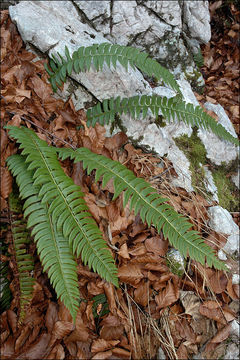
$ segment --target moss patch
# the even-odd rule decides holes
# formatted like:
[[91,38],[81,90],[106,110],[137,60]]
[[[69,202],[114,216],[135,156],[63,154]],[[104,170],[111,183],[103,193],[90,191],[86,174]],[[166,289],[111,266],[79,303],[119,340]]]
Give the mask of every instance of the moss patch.
[[213,169],[212,172],[214,182],[218,190],[218,194],[219,202],[220,206],[221,206],[229,211],[239,211],[239,194],[238,190],[231,180],[226,176],[228,172],[227,170],[222,167],[224,166],[221,166],[216,169]]
[[227,175],[232,171],[237,168],[237,161],[235,161],[230,164],[226,165],[222,164],[221,166],[212,165],[206,156],[206,150],[200,139],[197,135],[197,128],[194,128],[191,137],[189,137],[186,135],[174,139],[176,144],[184,153],[190,162],[190,170],[192,174],[192,185],[194,189],[197,193],[204,192],[205,196],[210,199],[212,198],[212,195],[207,191],[204,183],[205,175],[204,169],[202,168],[201,164],[208,164],[213,176],[214,182],[218,190],[219,205],[231,212],[232,211],[239,211],[239,191],[231,180]]

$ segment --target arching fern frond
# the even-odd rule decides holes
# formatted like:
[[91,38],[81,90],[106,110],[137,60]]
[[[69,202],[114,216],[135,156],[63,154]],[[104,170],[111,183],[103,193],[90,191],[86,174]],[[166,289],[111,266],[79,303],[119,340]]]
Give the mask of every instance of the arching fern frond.
[[79,306],[79,294],[77,274],[77,265],[70,250],[68,240],[64,238],[61,232],[57,231],[56,227],[53,222],[49,212],[49,208],[48,204],[41,203],[39,196],[40,186],[33,186],[33,172],[28,170],[25,161],[25,157],[18,155],[12,155],[7,161],[10,170],[16,178],[20,191],[20,197],[25,200],[24,207],[24,215],[28,220],[28,227],[32,229],[32,234],[36,243],[39,256],[43,266],[43,270],[48,272],[49,279],[57,295],[69,310],[74,320]]
[[84,169],[87,169],[89,175],[92,170],[96,169],[95,180],[98,181],[102,176],[102,186],[104,187],[110,179],[113,179],[114,189],[114,200],[124,190],[124,196],[123,205],[125,206],[130,199],[130,209],[134,208],[135,214],[139,213],[143,222],[147,221],[148,227],[152,224],[157,228],[158,232],[163,231],[164,237],[169,239],[170,244],[180,251],[185,258],[187,255],[204,265],[206,259],[209,266],[213,266],[218,269],[226,269],[224,263],[218,260],[213,251],[201,238],[198,232],[191,230],[192,224],[187,221],[187,219],[177,213],[170,205],[166,203],[167,199],[162,198],[157,192],[157,190],[151,187],[144,179],[138,178],[127,168],[118,162],[109,159],[101,155],[97,155],[86,148],[82,148],[75,150],[62,148],[57,150],[62,159],[69,157],[76,162],[82,161]]
[[172,120],[183,121],[186,125],[196,126],[207,130],[211,130],[216,135],[237,145],[239,145],[238,139],[233,136],[220,124],[219,124],[199,106],[195,106],[190,103],[179,102],[174,98],[161,97],[156,95],[150,96],[145,95],[141,96],[136,96],[129,98],[125,98],[121,99],[120,97],[103,100],[103,104],[98,103],[97,105],[87,110],[87,126],[95,126],[96,122],[98,122],[102,125],[107,124],[114,121],[116,114],[131,114],[132,118],[146,117],[149,108],[154,116],[157,117],[161,112],[168,122]]
[[54,56],[50,61],[51,70],[45,65],[46,70],[50,76],[49,80],[54,91],[57,91],[57,86],[61,86],[63,82],[66,82],[66,76],[71,74],[73,70],[77,73],[89,70],[92,64],[97,71],[102,70],[104,62],[109,68],[112,64],[115,69],[117,62],[124,66],[127,71],[129,65],[133,68],[137,67],[140,70],[150,76],[155,76],[159,80],[163,80],[165,84],[169,86],[178,93],[181,94],[180,88],[173,75],[166,69],[153,59],[151,59],[147,53],[133,47],[107,43],[102,43],[100,44],[96,44],[86,47],[81,47],[70,56],[68,48],[65,46],[65,58],[60,54],[58,52],[59,58]]
[[25,316],[27,308],[29,305],[32,298],[33,292],[33,287],[35,280],[31,275],[31,273],[34,269],[34,265],[33,256],[27,252],[27,246],[31,241],[30,235],[27,229],[27,225],[25,220],[18,217],[22,215],[22,207],[20,202],[17,196],[12,192],[9,197],[10,218],[11,222],[11,228],[13,239],[13,245],[15,252],[17,268],[18,268],[18,275],[20,295],[20,305],[19,322],[21,322]]
[[[74,184],[73,180],[65,174],[57,158],[55,148],[48,146],[46,142],[40,139],[32,130],[25,128],[20,128],[9,126],[10,131],[9,134],[19,142],[22,149],[22,155],[26,155],[26,162],[29,163],[28,170],[34,170],[33,177],[33,184],[41,187],[38,195],[43,203],[50,205],[48,210],[52,217],[52,221],[56,224],[56,229],[62,231],[64,237],[69,239],[69,243],[72,250],[78,256],[81,254],[82,261],[96,272],[103,278],[118,286],[117,270],[113,259],[100,230],[94,220],[84,200],[84,194],[80,191],[80,187]],[[21,185],[25,191],[23,178]],[[38,216],[38,211],[34,211],[35,216]],[[40,211],[39,216],[43,216]]]

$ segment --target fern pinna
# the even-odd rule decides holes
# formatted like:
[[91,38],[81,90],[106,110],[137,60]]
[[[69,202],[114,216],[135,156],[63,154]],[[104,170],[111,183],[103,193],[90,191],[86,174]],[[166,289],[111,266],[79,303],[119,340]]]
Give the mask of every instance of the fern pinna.
[[19,286],[20,305],[19,318],[19,322],[21,322],[25,316],[26,311],[32,298],[33,292],[33,287],[35,280],[30,273],[34,271],[34,263],[33,256],[27,252],[27,246],[31,241],[30,235],[27,229],[27,224],[25,219],[20,218],[22,215],[22,206],[17,195],[12,192],[9,197],[10,220],[11,224],[11,228],[13,239],[13,246],[15,254],[18,274]]
[[163,97],[155,95],[151,96],[146,95],[120,99],[120,97],[107,99],[87,111],[88,126],[93,126],[98,122],[102,125],[114,121],[116,114],[130,113],[133,118],[137,118],[141,116],[145,118],[149,108],[155,117],[162,113],[167,121],[182,121],[189,125],[200,127],[206,130],[210,130],[218,136],[239,146],[239,140],[233,136],[220,124],[219,124],[199,106],[194,106],[183,101],[181,91],[179,86],[173,75],[156,61],[150,58],[148,54],[132,47],[106,43],[102,43],[86,47],[81,47],[70,56],[68,48],[65,46],[65,58],[58,52],[59,60],[55,55],[50,61],[51,71],[46,64],[45,68],[49,75],[49,80],[54,91],[66,81],[66,76],[71,75],[73,70],[77,73],[89,70],[92,64],[97,71],[103,69],[104,62],[109,68],[112,65],[116,70],[117,62],[124,66],[127,71],[129,65],[140,70],[150,76],[155,76],[157,80],[162,80],[166,85],[171,87],[176,92],[176,96],[172,98]]

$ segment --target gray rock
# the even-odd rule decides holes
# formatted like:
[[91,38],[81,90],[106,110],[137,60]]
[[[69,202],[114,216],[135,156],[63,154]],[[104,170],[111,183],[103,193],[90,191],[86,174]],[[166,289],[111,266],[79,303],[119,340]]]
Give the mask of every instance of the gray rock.
[[231,360],[235,359],[233,360],[238,360],[240,358],[239,353],[239,346],[237,344],[233,343],[232,343],[228,345],[224,356],[224,360]]
[[209,227],[217,232],[222,234],[229,235],[226,243],[223,248],[218,251],[218,257],[222,260],[226,260],[227,258],[225,254],[226,253],[232,256],[235,252],[239,252],[239,228],[232,218],[231,214],[225,209],[220,206],[216,206],[208,208],[208,214],[210,219],[209,222]]
[[238,189],[240,189],[240,166],[238,166],[237,172],[235,176],[234,174],[231,178],[233,182]]
[[[223,162],[228,163],[236,159],[238,155],[238,151],[237,146],[219,138],[219,137],[211,132],[200,129],[198,131],[198,135],[203,143],[205,147],[207,152],[206,156],[216,165],[221,165]],[[237,135],[230,120],[226,114],[222,106],[213,104],[206,102],[205,106],[207,110],[212,110],[218,115],[219,119],[218,123],[225,127],[227,131],[229,131],[235,138]]]
[[177,249],[170,249],[167,253],[166,255],[167,263],[172,273],[177,274],[175,275],[181,276],[184,274],[185,270],[186,262],[184,258]]
[[214,182],[214,180],[211,172],[208,168],[207,166],[203,166],[204,171],[205,175],[205,178],[204,183],[206,187],[206,190],[212,194],[212,200],[218,202],[219,202],[218,194],[218,190]]
[[183,14],[184,24],[186,27],[186,31],[188,31],[191,37],[197,40],[202,43],[208,43],[211,37],[210,16],[208,6],[209,6],[208,1],[204,1],[184,1]]

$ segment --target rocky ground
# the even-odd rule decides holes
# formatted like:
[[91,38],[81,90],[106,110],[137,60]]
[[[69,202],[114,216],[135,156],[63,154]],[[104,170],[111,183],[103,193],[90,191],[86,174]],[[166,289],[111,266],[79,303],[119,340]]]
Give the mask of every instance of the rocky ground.
[[[73,165],[68,161],[63,164],[65,172],[83,187],[86,201],[101,230],[106,234],[109,225],[111,230],[110,246],[118,264],[121,285],[118,290],[104,282],[78,260],[78,275],[82,301],[75,325],[63,304],[57,300],[37,256],[35,246],[29,247],[29,251],[35,258],[34,276],[36,280],[32,299],[27,309],[25,319],[20,324],[19,286],[11,232],[8,196],[12,189],[12,178],[5,165],[6,158],[17,151],[16,144],[8,138],[6,131],[2,127],[1,158],[2,181],[1,196],[2,219],[1,236],[7,245],[10,256],[2,255],[2,262],[9,262],[9,279],[12,299],[8,309],[2,315],[1,339],[2,343],[1,358],[6,359],[78,359],[85,358],[100,359],[144,358],[155,359],[225,359],[238,358],[237,339],[239,328],[237,320],[239,312],[239,277],[235,253],[225,259],[235,276],[203,266],[190,260],[181,268],[171,256],[173,251],[166,240],[132,214],[122,208],[120,200],[111,202],[112,190],[110,185],[103,191],[87,174],[80,178],[81,170],[77,164]],[[227,236],[221,235],[220,222],[212,217],[210,226],[210,206],[218,204],[206,202],[205,195],[170,186],[170,181],[176,174],[169,159],[162,157],[161,161],[154,155],[145,153],[131,144],[123,132],[107,138],[105,129],[100,126],[90,130],[85,125],[86,116],[84,110],[77,110],[70,98],[65,102],[53,95],[44,66],[45,60],[38,60],[32,52],[27,51],[7,11],[1,13],[1,34],[2,42],[1,63],[2,83],[1,114],[2,124],[23,125],[33,129],[48,143],[63,146],[63,140],[78,146],[83,146],[123,163],[138,176],[144,178],[170,199],[171,203],[177,211],[189,217],[195,229],[199,230],[208,244],[218,251],[227,243]],[[213,35],[211,42],[202,48],[205,63],[201,70],[206,81],[206,85],[203,95],[195,94],[199,101],[223,104],[239,136],[237,105],[237,58],[236,35],[239,24],[239,9],[232,3],[224,10],[220,1],[212,1],[211,8]],[[239,211],[232,212],[234,222],[229,221],[224,227],[231,226],[228,235],[232,236],[239,221]],[[229,169],[229,177],[233,175]],[[223,21],[224,26],[219,28]]]

